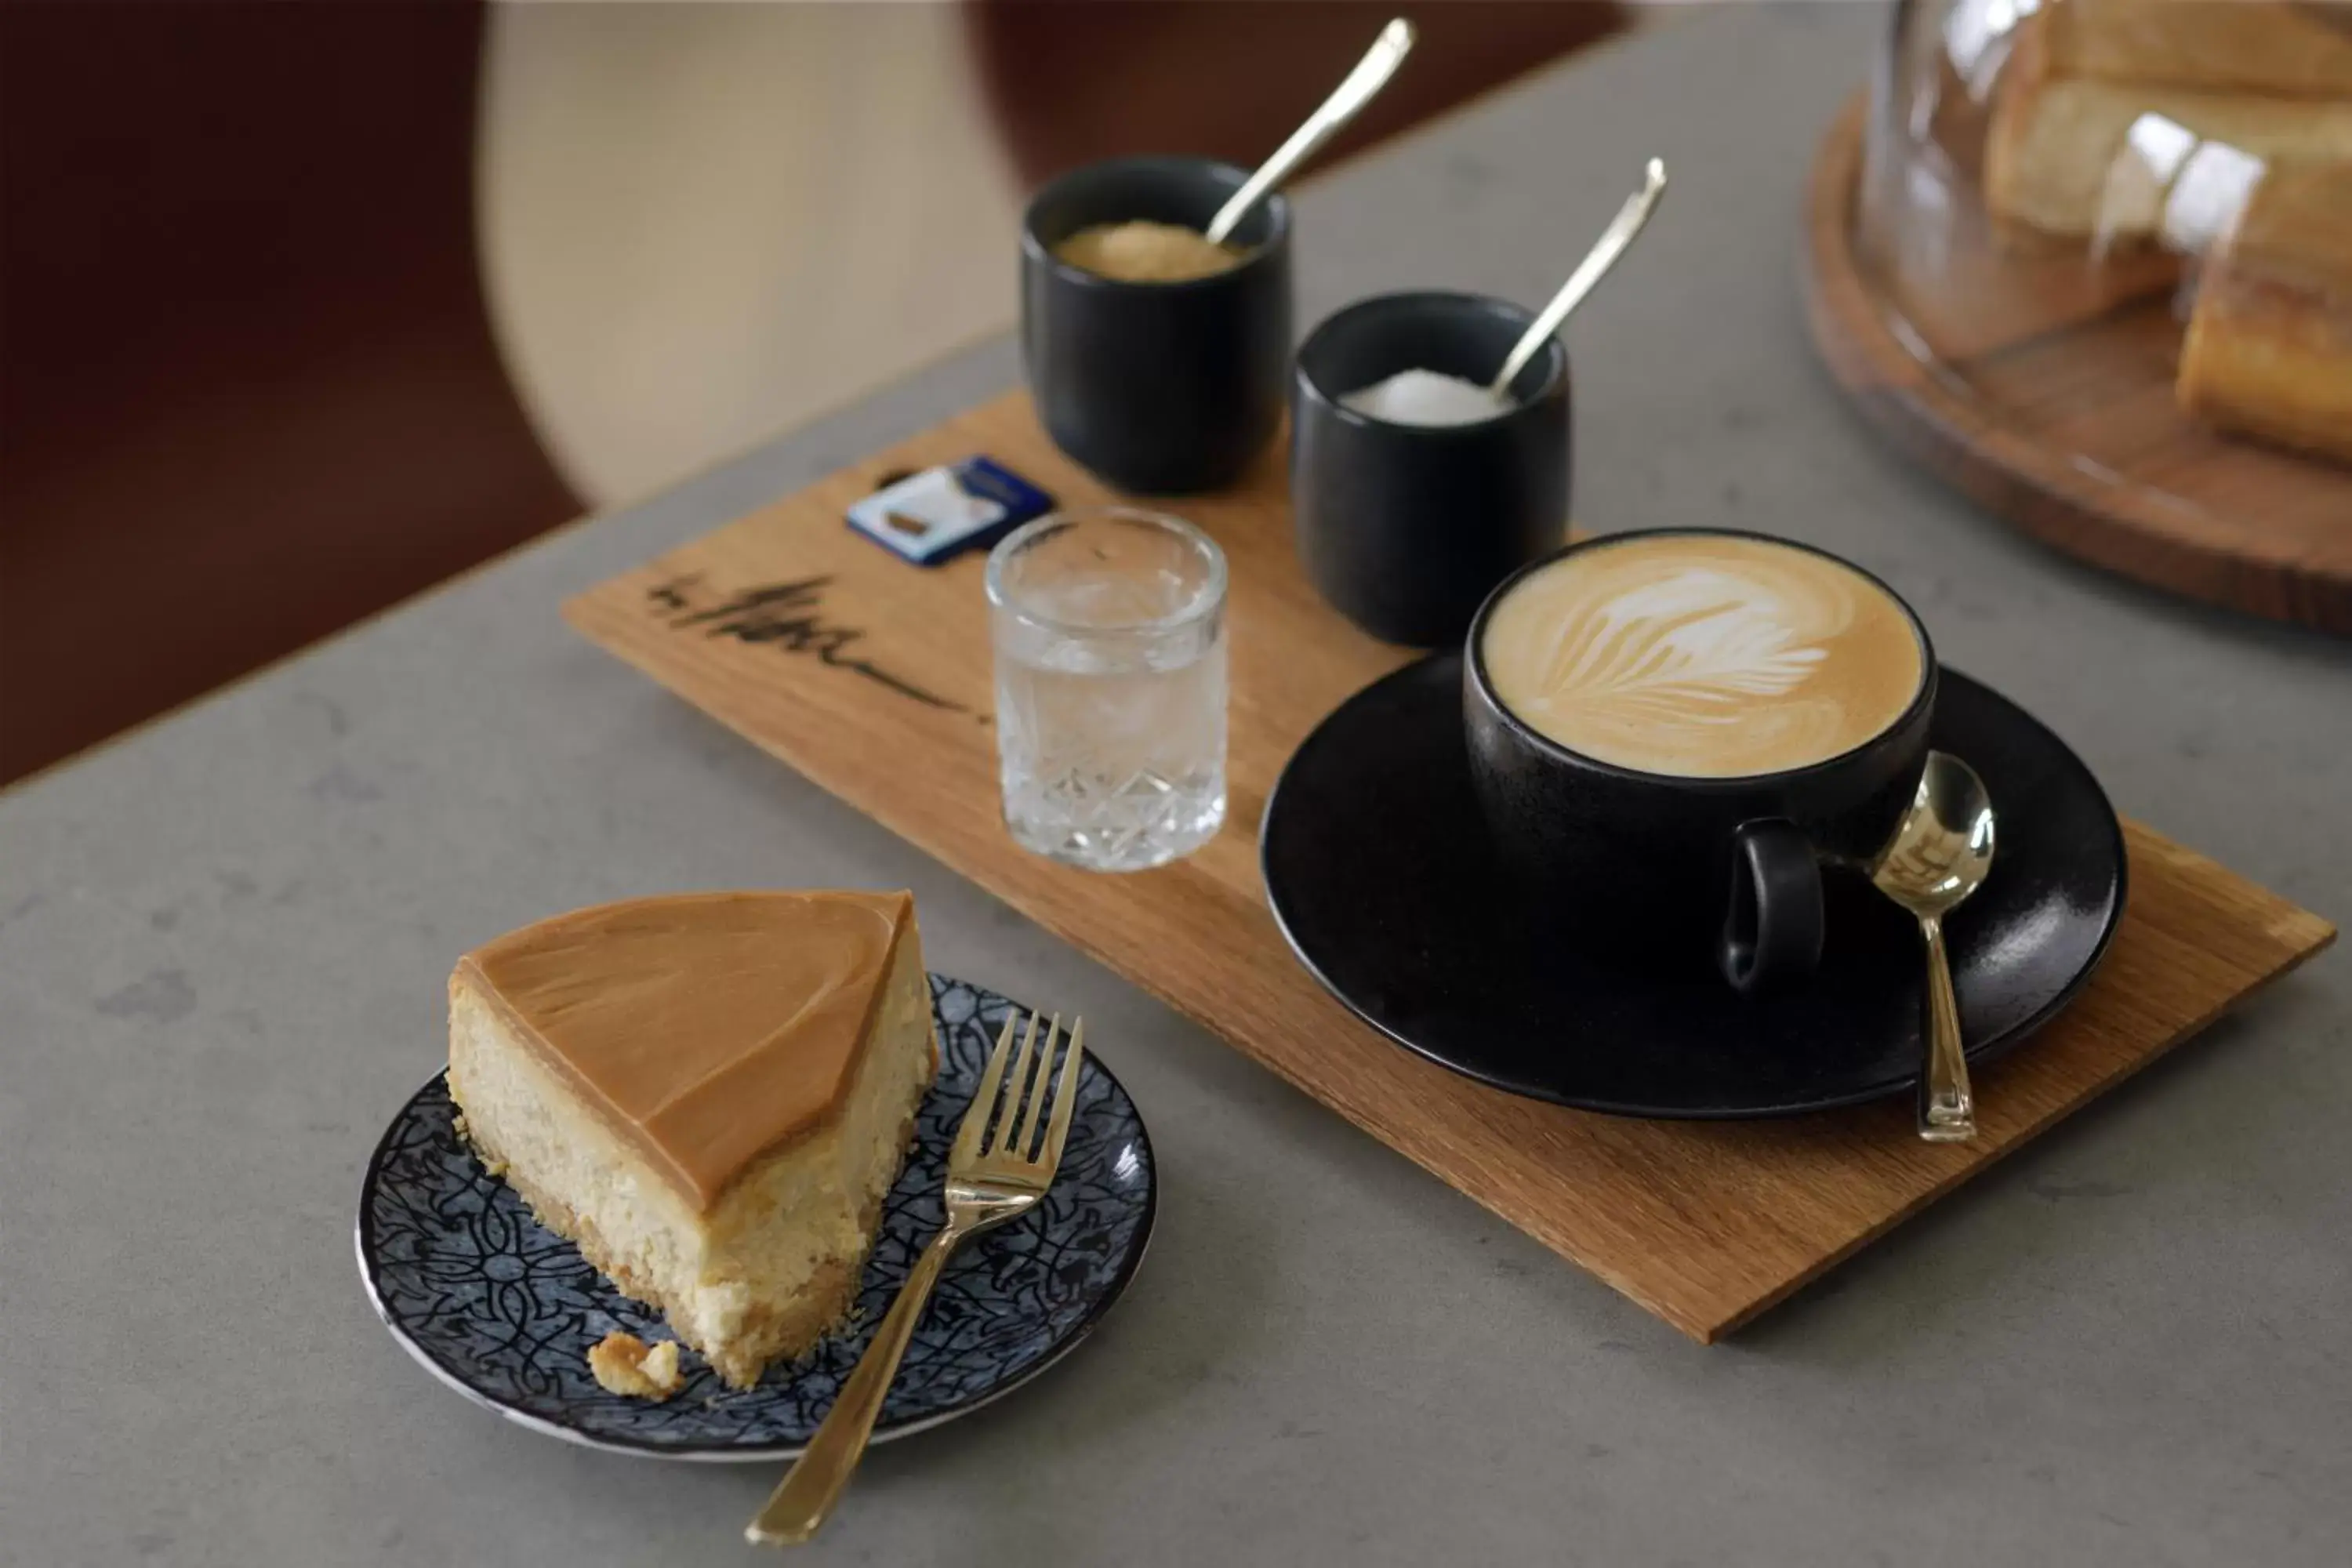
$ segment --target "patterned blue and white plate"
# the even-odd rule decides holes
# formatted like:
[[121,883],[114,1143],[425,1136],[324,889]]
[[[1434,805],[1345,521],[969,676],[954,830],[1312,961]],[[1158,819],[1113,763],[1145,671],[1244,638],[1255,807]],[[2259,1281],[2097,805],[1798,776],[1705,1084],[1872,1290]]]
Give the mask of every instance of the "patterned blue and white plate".
[[[888,1198],[851,1325],[795,1363],[772,1365],[755,1389],[731,1391],[691,1352],[686,1386],[664,1404],[610,1395],[592,1378],[586,1351],[614,1327],[648,1341],[671,1337],[660,1314],[620,1294],[569,1243],[541,1226],[504,1183],[488,1175],[457,1134],[445,1079],[437,1075],[400,1111],[375,1151],[362,1184],[356,1235],[360,1269],[373,1305],[397,1340],[430,1372],[472,1399],[530,1428],[599,1448],[704,1461],[773,1460],[796,1455],[815,1431],[922,1248],[943,1223],[944,1161],[1000,1027],[1016,1005],[1003,996],[935,973],[930,977],[943,1062],[919,1113],[908,1162]],[[1090,1051],[1057,1180],[1030,1215],[967,1242],[947,1267],[908,1351],[874,1435],[879,1442],[940,1423],[1007,1393],[1074,1349],[1128,1285],[1142,1258],[1153,1222],[1157,1179],[1149,1139],[1132,1100]]]

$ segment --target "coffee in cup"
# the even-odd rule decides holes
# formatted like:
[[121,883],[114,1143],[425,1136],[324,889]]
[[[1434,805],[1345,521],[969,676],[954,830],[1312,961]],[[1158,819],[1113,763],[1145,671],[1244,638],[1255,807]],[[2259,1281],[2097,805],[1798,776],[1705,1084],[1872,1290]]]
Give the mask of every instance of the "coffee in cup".
[[1817,963],[1822,940],[1822,863],[1867,860],[1898,823],[1923,766],[1936,683],[1934,654],[1924,630],[1902,599],[1862,569],[1811,548],[1754,534],[1674,530],[1585,542],[1520,571],[1497,588],[1473,623],[1465,659],[1465,718],[1475,785],[1505,862],[1523,869],[1539,902],[1595,940],[1624,942],[1670,953],[1712,952],[1719,969],[1742,991],[1800,978]]
[[1912,618],[1896,599],[1858,571],[1823,554],[1759,539],[1705,534],[1664,534],[1572,553],[1519,579],[1488,616],[1480,652],[1497,698],[1518,719],[1561,747],[1619,767],[1680,777],[1726,778],[1777,773],[1818,763],[1857,747],[1890,727],[1914,701],[1923,676],[1923,650]]

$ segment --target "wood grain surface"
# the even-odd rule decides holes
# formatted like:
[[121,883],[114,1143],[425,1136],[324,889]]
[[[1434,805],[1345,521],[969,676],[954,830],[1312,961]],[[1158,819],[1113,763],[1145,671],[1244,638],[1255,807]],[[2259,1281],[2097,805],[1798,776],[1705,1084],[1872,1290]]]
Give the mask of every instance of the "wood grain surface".
[[1926,1146],[1913,1136],[1908,1100],[1773,1123],[1656,1122],[1594,1116],[1515,1098],[1454,1075],[1394,1047],[1327,995],[1292,957],[1269,914],[1258,871],[1256,831],[1268,791],[1297,744],[1342,699],[1412,656],[1359,634],[1315,597],[1293,554],[1278,445],[1233,493],[1185,501],[1177,509],[1219,539],[1231,561],[1230,820],[1221,835],[1188,861],[1141,875],[1091,875],[1017,850],[999,820],[986,609],[977,554],[929,572],[906,565],[845,528],[843,510],[888,474],[983,452],[1041,481],[1066,505],[1113,499],[1052,448],[1018,392],[998,399],[573,599],[564,612],[580,631],[795,768],[1219,1034],[1252,1058],[1675,1326],[1703,1342],[1725,1333],[2169,1047],[2333,938],[2327,923],[2145,828],[2128,827],[2131,900],[2102,971],[2066,1015],[1979,1078],[1983,1135],[1973,1146]]
[[1958,211],[1933,235],[1890,236],[1885,245],[1934,244],[1936,253],[1893,258],[1858,255],[1855,226],[1866,104],[1857,94],[1824,137],[1811,174],[1804,271],[1809,318],[1819,353],[1861,411],[1906,451],[1974,499],[2044,542],[2100,566],[2168,590],[2264,616],[2352,635],[2352,468],[2221,435],[2181,412],[2173,392],[2183,328],[2175,308],[2179,268],[2169,257],[2146,252],[2093,270],[2076,249],[1990,227],[1978,212]]

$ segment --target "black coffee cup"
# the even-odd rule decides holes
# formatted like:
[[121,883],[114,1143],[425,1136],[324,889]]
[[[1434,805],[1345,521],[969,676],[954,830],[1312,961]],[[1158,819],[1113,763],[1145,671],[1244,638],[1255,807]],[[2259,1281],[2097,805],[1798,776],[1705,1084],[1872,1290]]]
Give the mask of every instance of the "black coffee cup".
[[1054,180],[1033,199],[1025,215],[1023,237],[1021,333],[1025,372],[1041,422],[1062,450],[1097,475],[1130,493],[1177,494],[1216,489],[1237,477],[1278,428],[1291,340],[1290,207],[1281,195],[1269,195],[1241,224],[1230,241],[1249,253],[1227,272],[1181,282],[1137,282],[1108,279],[1054,257],[1053,247],[1089,226],[1144,219],[1202,229],[1249,176],[1242,168],[1198,158],[1136,157],[1090,164]]
[[1824,940],[1823,864],[1865,865],[1885,844],[1912,800],[1925,763],[1938,675],[1933,647],[1916,613],[1879,580],[1840,558],[1793,542],[1726,530],[1659,530],[1661,534],[1759,540],[1820,555],[1863,576],[1904,613],[1918,640],[1922,677],[1910,703],[1890,725],[1843,753],[1803,767],[1739,778],[1643,773],[1580,754],[1532,728],[1497,698],[1484,659],[1485,633],[1496,607],[1522,579],[1581,552],[1609,548],[1629,535],[1586,540],[1516,573],[1493,592],[1468,630],[1463,699],[1473,784],[1501,862],[1517,875],[1532,917],[1572,939],[1675,966],[1706,958],[1741,993],[1763,993],[1805,978],[1818,964]]
[[1486,385],[1533,320],[1532,313],[1496,299],[1433,290],[1376,297],[1346,308],[1319,324],[1298,351],[1292,376],[1291,493],[1297,545],[1308,576],[1328,602],[1368,633],[1385,641],[1423,647],[1454,644],[1500,579],[1559,546],[1565,534],[1570,477],[1570,383],[1567,352],[1555,338],[1515,378],[1508,409],[1474,424],[1437,426],[1398,424],[1348,408],[1341,399],[1406,369],[1423,368]]

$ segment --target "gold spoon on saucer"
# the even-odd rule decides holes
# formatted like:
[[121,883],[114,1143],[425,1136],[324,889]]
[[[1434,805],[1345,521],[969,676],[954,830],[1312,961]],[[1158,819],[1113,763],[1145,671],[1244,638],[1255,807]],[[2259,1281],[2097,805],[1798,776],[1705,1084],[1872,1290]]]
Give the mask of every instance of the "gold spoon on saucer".
[[1990,869],[1995,847],[1995,817],[1988,791],[1973,769],[1955,755],[1930,750],[1915,798],[1890,840],[1869,868],[1874,886],[1917,918],[1926,944],[1927,973],[1927,1052],[1918,1106],[1918,1136],[1935,1142],[1966,1142],[1976,1135],[1973,1101],[1941,920],[1979,888]]

